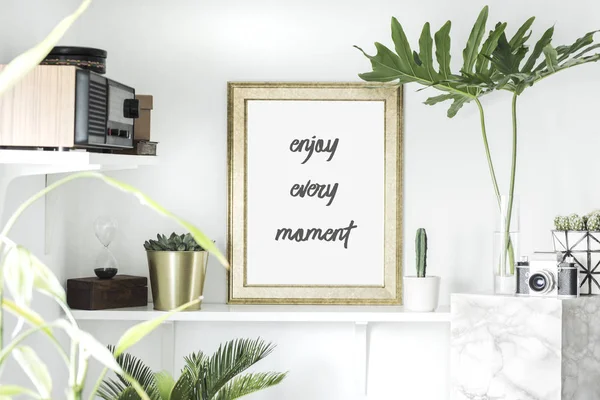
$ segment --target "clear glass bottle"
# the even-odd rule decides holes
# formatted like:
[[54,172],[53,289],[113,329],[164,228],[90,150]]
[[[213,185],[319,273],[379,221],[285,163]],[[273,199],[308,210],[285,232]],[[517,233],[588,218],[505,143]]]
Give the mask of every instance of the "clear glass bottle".
[[515,266],[520,257],[519,246],[519,212],[519,202],[517,196],[501,196],[494,234],[493,261],[494,293],[513,295],[516,291],[516,285]]

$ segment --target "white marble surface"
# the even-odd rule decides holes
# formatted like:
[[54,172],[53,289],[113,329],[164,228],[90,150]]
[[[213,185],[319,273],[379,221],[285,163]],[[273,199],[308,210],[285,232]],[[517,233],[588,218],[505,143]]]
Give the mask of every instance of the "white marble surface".
[[583,400],[600,399],[600,295],[591,297],[582,297],[576,301],[567,301],[563,303],[563,318],[562,335],[563,339],[562,358],[562,398],[566,400]]
[[600,310],[600,298],[592,297],[561,301],[555,298],[522,298],[506,296],[454,294],[452,298],[451,347],[453,400],[562,400],[600,400],[600,315],[595,313]]

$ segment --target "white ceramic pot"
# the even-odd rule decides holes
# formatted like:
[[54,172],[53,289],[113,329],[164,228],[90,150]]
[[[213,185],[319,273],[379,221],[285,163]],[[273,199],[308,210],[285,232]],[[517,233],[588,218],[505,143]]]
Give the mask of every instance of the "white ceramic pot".
[[417,277],[415,276],[405,276],[403,289],[404,295],[404,308],[409,311],[426,312],[433,312],[438,306],[440,282],[440,277],[436,276]]

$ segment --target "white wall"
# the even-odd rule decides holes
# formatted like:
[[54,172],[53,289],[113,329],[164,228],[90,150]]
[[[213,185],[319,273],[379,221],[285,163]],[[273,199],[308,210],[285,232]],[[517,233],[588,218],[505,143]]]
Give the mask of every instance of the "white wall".
[[[160,143],[161,165],[113,175],[138,186],[170,209],[203,228],[224,250],[226,233],[226,81],[355,81],[357,73],[370,69],[367,61],[351,45],[358,44],[373,52],[372,41],[389,42],[389,17],[397,15],[415,45],[424,20],[439,28],[448,18],[452,20],[453,65],[457,70],[461,52],[473,22],[484,2],[471,0],[409,2],[386,0],[290,0],[218,1],[97,0],[62,42],[108,49],[108,75],[155,96],[153,135]],[[453,120],[446,119],[444,106],[429,107],[422,104],[429,92],[417,92],[414,85],[405,89],[404,150],[405,161],[404,194],[405,269],[413,271],[413,235],[416,227],[427,227],[430,239],[430,273],[443,276],[442,302],[447,304],[450,292],[489,289],[494,203],[475,107],[469,104]],[[526,252],[549,248],[551,221],[556,213],[585,212],[600,206],[600,189],[593,183],[600,168],[595,160],[600,141],[598,131],[598,65],[588,65],[557,75],[525,93],[520,101],[519,165],[517,191],[521,197],[522,246]],[[212,350],[216,343],[230,337],[259,334],[279,344],[278,353],[263,365],[291,370],[290,379],[274,391],[252,397],[258,399],[349,399],[352,378],[347,369],[351,325],[319,324],[260,325],[190,324],[177,331],[178,356],[197,348]],[[54,267],[68,277],[90,275],[98,244],[92,232],[92,222],[100,214],[114,215],[123,227],[113,248],[125,273],[145,274],[146,268],[141,242],[156,233],[176,229],[171,223],[136,205],[134,201],[95,182],[78,182],[56,197],[48,229],[66,233],[66,241],[53,239],[53,252],[66,252],[67,265]],[[401,324],[374,326],[372,333],[370,398],[446,399],[448,391],[447,326]],[[599,26],[600,7],[595,0],[546,1],[491,1],[491,21],[508,20],[510,33],[530,15],[538,15],[534,38],[556,23],[556,44],[564,44]],[[58,18],[73,8],[78,1],[0,0],[0,57],[4,61],[41,38]],[[510,141],[509,93],[484,98],[491,144],[501,186],[507,191]],[[226,301],[226,272],[211,262],[205,289],[206,302]],[[123,325],[89,324],[94,333],[108,341]],[[141,355],[155,352],[158,338],[154,337],[135,350]]]

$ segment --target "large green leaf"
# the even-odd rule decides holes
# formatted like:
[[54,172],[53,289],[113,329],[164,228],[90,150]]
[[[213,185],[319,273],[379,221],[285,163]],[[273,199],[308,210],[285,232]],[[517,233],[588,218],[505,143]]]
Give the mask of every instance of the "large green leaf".
[[558,67],[558,54],[556,50],[551,46],[553,45],[547,45],[543,50],[546,60],[546,65],[548,69],[551,73],[554,73]]
[[52,379],[48,369],[44,362],[38,357],[34,350],[27,346],[21,346],[15,349],[14,349],[12,354],[14,358],[31,381],[33,383],[41,398],[46,399],[51,399],[52,387]]
[[437,82],[441,80],[440,74],[435,70],[433,63],[433,41],[430,30],[430,24],[426,23],[423,28],[420,38],[419,43],[420,49],[419,54],[419,58],[425,70],[430,81]]
[[255,392],[266,389],[281,383],[286,376],[286,373],[264,372],[266,373],[253,373],[240,376],[235,378],[221,389],[214,398],[214,400],[234,400]]
[[440,76],[444,79],[448,79],[450,77],[451,73],[450,63],[451,59],[451,55],[450,51],[451,47],[451,37],[450,39],[451,22],[447,21],[434,35],[436,50],[436,59],[438,63]]
[[500,37],[504,32],[507,25],[506,23],[498,23],[494,30],[490,31],[488,37],[482,46],[482,47],[476,62],[476,72],[485,76],[489,73],[489,66],[490,62],[489,58],[497,47],[498,41]]
[[565,60],[571,55],[577,52],[593,43],[593,38],[596,33],[599,32],[598,30],[586,33],[583,37],[577,39],[572,45],[568,46],[558,46],[556,49],[558,57],[558,62],[561,62]]
[[521,70],[521,71],[526,73],[531,72],[538,59],[542,53],[544,48],[551,43],[552,38],[554,31],[554,27],[547,29],[542,36],[536,44],[532,52]]
[[61,20],[45,39],[34,47],[12,60],[0,73],[0,95],[9,89],[38,65],[46,56],[66,32],[69,28],[86,9],[91,4],[91,0],[84,0],[75,12]]
[[531,32],[528,32],[534,21],[536,17],[531,17],[520,27],[512,38],[509,42],[510,47],[512,52],[515,52],[519,48],[524,45],[524,43],[528,40],[531,35]]
[[488,6],[485,6],[481,11],[472,29],[465,48],[463,51],[463,66],[462,71],[466,73],[471,73],[477,60],[481,43],[485,34],[488,15]]

